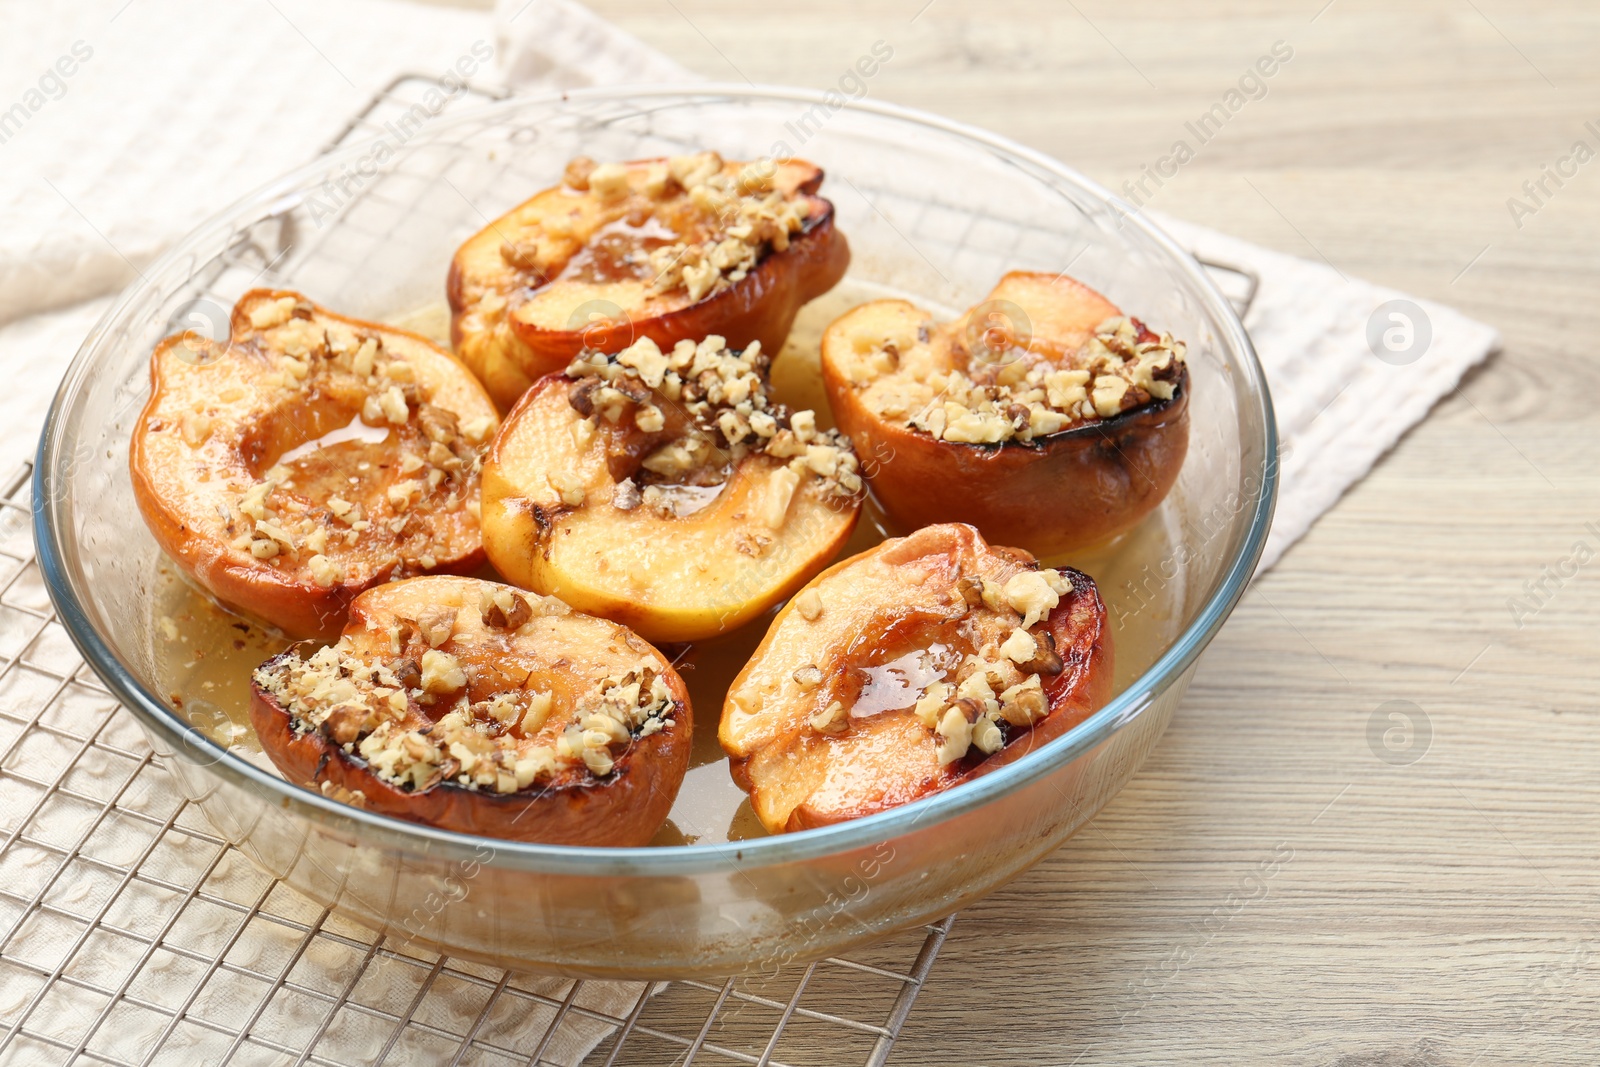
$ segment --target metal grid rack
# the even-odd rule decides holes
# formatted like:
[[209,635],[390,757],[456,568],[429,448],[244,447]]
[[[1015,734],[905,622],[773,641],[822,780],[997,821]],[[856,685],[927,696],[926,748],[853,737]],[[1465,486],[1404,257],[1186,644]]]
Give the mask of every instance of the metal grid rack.
[[28,469],[0,486],[0,1064],[149,1064],[492,1065],[569,1063],[580,1032],[605,1035],[582,1062],[608,1065],[729,1062],[766,1065],[884,1063],[954,919],[908,932],[843,959],[830,959],[772,977],[636,986],[623,1013],[594,1008],[593,984],[508,973],[395,944],[314,905],[256,869],[183,799],[137,725],[80,660],[49,604],[32,550]]

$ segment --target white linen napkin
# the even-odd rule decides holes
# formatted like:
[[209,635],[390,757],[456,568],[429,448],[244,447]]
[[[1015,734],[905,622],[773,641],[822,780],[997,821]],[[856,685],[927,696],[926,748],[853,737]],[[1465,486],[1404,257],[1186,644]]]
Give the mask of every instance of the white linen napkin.
[[1499,332],[1446,306],[1345,276],[1332,266],[1272,251],[1206,228],[1163,216],[1154,220],[1200,259],[1243,268],[1260,280],[1245,323],[1268,379],[1280,434],[1280,493],[1274,520],[1258,574],[1269,567],[1388,450],[1459,382],[1464,373],[1500,346]]
[[[197,0],[102,0],[86,5],[15,4],[0,42],[0,273],[0,359],[8,384],[0,394],[0,458],[31,456],[49,398],[82,338],[122,286],[198,221],[255,186],[312,157],[374,93],[401,71],[436,72],[473,67],[473,79],[527,88],[692,79],[690,72],[568,0],[504,0],[494,16],[420,7],[394,0],[275,0],[264,4],[220,5]],[[1499,340],[1493,330],[1450,309],[1344,277],[1328,266],[1270,251],[1178,220],[1161,219],[1178,240],[1201,256],[1253,272],[1261,283],[1246,321],[1268,373],[1283,441],[1281,497],[1263,568],[1270,565]],[[553,1062],[579,1062],[609,1028],[575,1017],[546,1056]],[[639,998],[638,983],[588,983],[585,1000],[597,1009],[623,1015]],[[558,995],[567,983],[553,979],[537,989]]]

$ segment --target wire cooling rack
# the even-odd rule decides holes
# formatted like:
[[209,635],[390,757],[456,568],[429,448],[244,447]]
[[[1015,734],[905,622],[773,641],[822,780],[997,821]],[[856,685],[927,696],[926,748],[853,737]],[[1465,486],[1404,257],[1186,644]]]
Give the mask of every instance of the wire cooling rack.
[[393,943],[308,901],[257,869],[218,835],[180,793],[135,722],[80,660],[50,606],[32,549],[28,468],[0,485],[0,1064],[215,1065],[555,1065],[575,1026],[607,1032],[584,1064],[884,1064],[953,920],[910,931],[863,950],[772,976],[640,986],[623,1013],[596,1009],[592,982],[561,982],[487,968]]

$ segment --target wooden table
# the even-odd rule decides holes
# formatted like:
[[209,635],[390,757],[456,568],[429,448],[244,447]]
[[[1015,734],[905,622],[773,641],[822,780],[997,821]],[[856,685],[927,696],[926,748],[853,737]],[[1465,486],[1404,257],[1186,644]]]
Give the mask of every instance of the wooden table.
[[[1600,1054],[1599,776],[1600,524],[1594,403],[1600,363],[1580,339],[1600,322],[1600,160],[1582,168],[1539,207],[1521,189],[1582,139],[1598,150],[1600,10],[1504,0],[1393,2],[1211,0],[932,0],[819,0],[791,9],[736,0],[590,0],[597,11],[706,75],[828,86],[879,39],[895,48],[869,92],[989,127],[1060,157],[1113,187],[1137,176],[1278,40],[1295,53],[1254,100],[1150,201],[1156,208],[1460,308],[1501,328],[1507,348],[1409,436],[1248,594],[1203,661],[1184,707],[1149,764],[1091,826],[1040,867],[963,915],[897,1049],[895,1064],[1109,1064],[1275,1062],[1314,1065],[1593,1064]],[[1408,766],[1383,761],[1368,744],[1369,719],[1386,700],[1418,704],[1432,732],[1424,757]],[[1519,618],[1508,603],[1549,569],[1543,608]],[[1538,209],[1512,219],[1510,196]]]
[[[593,9],[704,74],[828,87],[879,39],[895,49],[869,93],[989,127],[1058,156],[1113,187],[1140,175],[1277,40],[1295,51],[1267,88],[1151,200],[1153,207],[1460,308],[1502,329],[1507,348],[1432,414],[1251,591],[1207,655],[1177,720],[1144,770],[1086,831],[1030,874],[963,914],[895,1053],[894,1064],[1118,1064],[1267,1062],[1316,1065],[1594,1064],[1600,1056],[1600,873],[1596,633],[1600,626],[1600,495],[1594,460],[1600,360],[1583,348],[1584,329],[1600,326],[1600,160],[1535,202],[1522,191],[1582,139],[1600,152],[1600,10],[1537,0],[1365,0],[1076,0],[818,0],[792,8],[740,0],[589,0]],[[1367,741],[1373,714],[1390,699],[1419,705],[1432,736],[1416,763],[1385,762]],[[1510,196],[1538,209],[1513,219]]]

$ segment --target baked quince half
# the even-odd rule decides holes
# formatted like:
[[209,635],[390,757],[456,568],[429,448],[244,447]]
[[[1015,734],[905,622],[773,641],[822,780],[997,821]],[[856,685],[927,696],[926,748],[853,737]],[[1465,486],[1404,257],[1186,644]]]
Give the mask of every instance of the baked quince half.
[[520,586],[560,598],[580,610],[622,622],[652,641],[691,641],[732,630],[793,592],[832,559],[855,527],[864,493],[855,455],[841,434],[819,430],[812,411],[791,412],[768,395],[768,360],[759,341],[735,352],[716,335],[697,343],[684,339],[666,353],[647,337],[616,354],[589,353],[533,386],[516,405],[492,445],[484,466],[482,517],[488,557],[503,576]]
[[1110,699],[1112,652],[1105,610],[1092,579],[1071,569],[1042,569],[1028,553],[990,546],[971,525],[945,523],[890,540],[834,566],[813,580],[780,611],[765,638],[727,693],[719,733],[735,781],[749,793],[756,816],[774,834],[860,818],[938,793],[1009,764],[1066,732]]
[[689,763],[692,723],[685,683],[658,651],[620,625],[571,611],[566,604],[497,583],[453,576],[429,576],[379,586],[356,598],[339,641],[306,656],[294,649],[268,660],[253,675],[251,716],[265,751],[289,781],[371,810],[444,829],[515,840],[565,844],[627,846],[647,844],[664,823]]
[[986,300],[952,323],[936,324],[929,313],[902,299],[860,305],[829,325],[821,347],[824,383],[836,421],[862,454],[881,457],[869,473],[872,490],[894,522],[908,528],[946,521],[970,522],[986,535],[1046,557],[1103,541],[1130,528],[1158,505],[1176,481],[1187,451],[1189,387],[1184,344],[1125,315],[1102,295],[1064,275],[1016,272],[1005,275]]
[[447,282],[455,350],[505,411],[542,375],[560,371],[585,348],[614,352],[645,336],[667,349],[681,339],[722,335],[735,349],[759,341],[768,352],[779,352],[800,306],[836,285],[849,265],[848,243],[835,226],[832,203],[815,195],[824,177],[820,168],[800,160],[733,162],[710,151],[671,158],[599,164],[582,156],[568,164],[563,185],[540,192],[469,239],[454,256]]
[[294,292],[255,290],[242,297],[232,312],[231,339],[223,344],[188,334],[162,340],[151,357],[152,392],[132,432],[130,467],[136,501],[159,545],[180,567],[225,604],[265,620],[297,638],[337,636],[352,598],[374,584],[430,571],[471,572],[484,563],[477,511],[481,457],[499,419],[491,400],[470,373],[445,352],[416,334],[333,314]]

